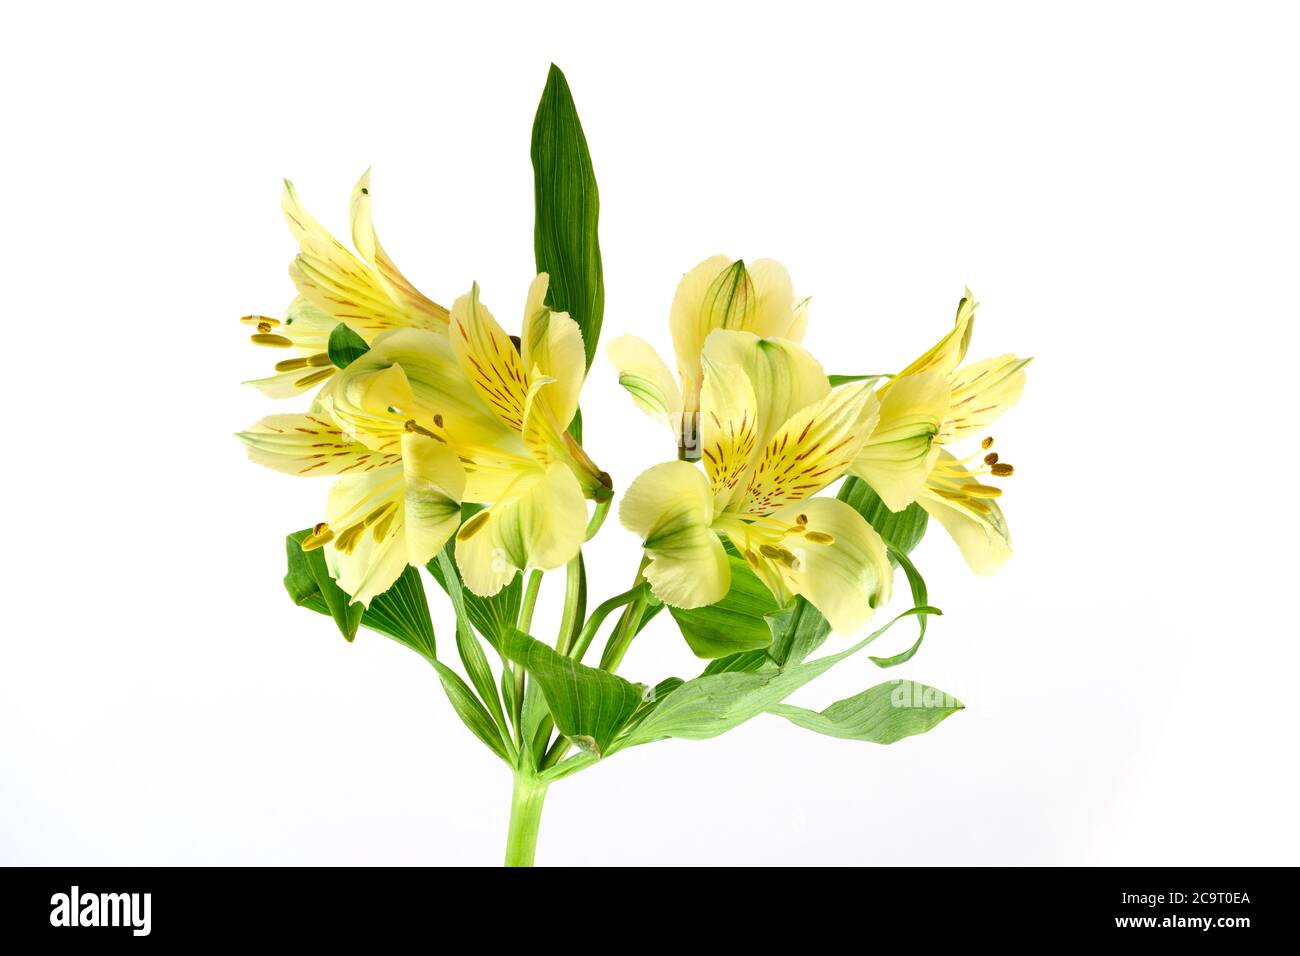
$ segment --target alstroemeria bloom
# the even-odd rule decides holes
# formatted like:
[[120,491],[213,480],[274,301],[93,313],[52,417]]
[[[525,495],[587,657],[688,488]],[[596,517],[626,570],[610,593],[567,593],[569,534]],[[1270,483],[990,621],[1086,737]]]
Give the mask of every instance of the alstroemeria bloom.
[[322,392],[320,402],[357,442],[379,452],[390,452],[410,433],[424,435],[450,449],[464,471],[464,499],[489,505],[461,527],[455,552],[466,585],[478,595],[493,595],[525,568],[555,569],[572,559],[583,543],[587,518],[585,499],[609,497],[609,481],[565,431],[576,410],[586,369],[581,332],[568,314],[553,312],[544,305],[548,276],[538,275],[529,292],[518,349],[479,300],[477,285],[452,306],[450,336],[421,329],[399,329],[376,337],[369,351],[354,361]]
[[309,414],[269,415],[238,436],[247,444],[251,460],[291,475],[339,475],[329,492],[324,520],[303,543],[304,550],[324,546],[327,566],[341,588],[363,606],[394,584],[407,565],[421,566],[434,558],[458,527],[465,476],[461,463],[447,445],[415,431],[401,433],[384,452],[350,438],[339,425],[319,409]]
[[820,363],[798,345],[741,332],[715,331],[707,339],[702,360],[701,419],[703,471],[681,460],[653,466],[636,479],[622,500],[620,518],[624,526],[642,536],[648,563],[643,573],[657,596],[667,604],[688,609],[712,604],[727,593],[731,572],[720,536],[725,535],[781,604],[796,594],[806,597],[840,633],[857,630],[890,595],[893,575],[885,546],[876,531],[850,506],[835,499],[811,497],[844,474],[876,424],[879,406],[868,382],[854,384],[832,391]]
[[749,265],[720,255],[706,259],[686,274],[678,285],[672,306],[670,322],[680,386],[651,345],[630,333],[610,342],[607,353],[618,371],[620,381],[640,408],[673,430],[682,460],[700,459],[699,409],[702,380],[701,353],[711,332],[718,329],[748,331],[765,338],[780,338],[797,343],[801,341],[807,325],[807,299],[796,303],[788,271],[774,260],[758,260]]
[[371,214],[370,171],[364,173],[354,188],[350,206],[351,233],[360,259],[329,234],[302,206],[290,181],[285,181],[281,204],[287,222],[300,248],[288,272],[299,293],[285,312],[283,321],[263,315],[247,315],[240,320],[257,330],[251,336],[253,343],[279,349],[295,349],[299,355],[277,362],[275,375],[249,382],[274,399],[299,395],[330,378],[336,372],[326,352],[330,332],[340,323],[345,323],[368,342],[387,330],[407,327],[446,331],[448,310],[425,297],[410,283],[384,251],[375,232]]
[[[879,389],[880,415],[878,424],[850,471],[868,482],[890,509],[898,512],[915,500],[951,534],[972,570],[982,574],[993,574],[1011,555],[1009,531],[996,500],[1002,489],[979,481],[984,476],[1008,477],[1015,470],[990,451],[994,439],[985,437],[977,454],[958,460],[943,446],[977,435],[1017,401],[1025,385],[1024,367],[1030,361],[1010,354],[962,365],[971,339],[976,305],[968,289],[958,307],[954,328],[939,342]],[[967,466],[975,458],[983,458],[973,470]]]

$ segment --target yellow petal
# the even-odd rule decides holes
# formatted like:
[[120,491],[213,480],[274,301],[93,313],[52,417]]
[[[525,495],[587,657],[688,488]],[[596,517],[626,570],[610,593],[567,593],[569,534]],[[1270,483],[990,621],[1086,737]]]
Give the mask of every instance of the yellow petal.
[[695,608],[715,603],[725,595],[730,585],[730,568],[720,540],[710,528],[713,518],[712,492],[704,475],[690,463],[673,461],[651,467],[635,479],[624,495],[620,508],[620,519],[624,527],[642,537],[648,562],[644,574],[656,596],[665,603],[681,608]]
[[950,376],[951,402],[948,418],[944,425],[942,438],[947,443],[974,436],[994,421],[1019,400],[1025,384],[1024,368],[1031,359],[1019,359],[1013,353],[969,364]]
[[249,457],[252,461],[285,473],[299,475],[334,475],[373,470],[398,463],[398,455],[380,453],[346,437],[338,426],[327,418],[310,414],[282,414],[267,416],[237,436],[247,445]]
[[714,511],[722,511],[733,498],[742,493],[759,444],[758,437],[757,402],[754,389],[741,366],[733,364],[714,364],[706,358],[701,403],[701,457],[714,497]]
[[880,406],[868,382],[858,382],[836,389],[820,401],[799,411],[784,424],[762,448],[744,494],[732,500],[730,510],[761,514],[809,497],[844,474],[875,427]]
[[793,286],[788,272],[783,265],[773,259],[757,259],[747,266],[754,291],[753,305],[741,326],[725,326],[750,331],[763,338],[786,338],[797,342],[801,337],[800,324],[806,326],[806,310],[802,316],[796,314]]
[[561,430],[567,428],[578,407],[580,392],[586,375],[586,360],[582,334],[576,322],[567,313],[550,311],[544,304],[549,276],[544,273],[537,276],[530,288],[521,330],[521,357],[523,366],[533,378],[547,378],[551,383],[537,396],[556,427]]
[[932,370],[946,376],[957,368],[965,356],[973,330],[974,315],[977,304],[968,288],[958,306],[955,324],[952,330],[930,349],[899,373],[898,378]]
[[405,487],[406,548],[408,563],[414,566],[425,565],[437,555],[460,524],[460,507],[466,481],[464,469],[456,454],[445,444],[423,435],[407,432],[401,439]]
[[778,544],[765,548],[752,542],[742,550],[754,570],[780,600],[786,593],[801,594],[821,612],[836,632],[847,634],[859,630],[873,615],[875,610],[889,601],[892,585],[892,570],[885,545],[873,528],[851,506],[832,498],[816,498],[782,508],[771,516],[772,521],[803,528],[805,533],[787,536]]
[[299,244],[300,251],[290,267],[290,275],[300,294],[319,310],[350,326],[367,340],[385,329],[424,324],[424,317],[409,313],[391,298],[374,270],[358,259],[323,228],[300,203],[291,183],[286,180],[282,197],[282,208],[291,231]]
[[385,252],[374,229],[371,207],[370,171],[366,170],[354,188],[351,200],[350,213],[353,242],[361,256],[372,268],[389,299],[403,307],[411,318],[420,317],[425,321],[408,323],[438,329],[446,328],[449,318],[448,310],[424,296],[401,272]]
[[732,365],[741,367],[752,386],[757,402],[756,406],[759,440],[764,443],[777,428],[798,411],[825,398],[831,391],[824,368],[806,349],[786,339],[764,338],[747,331],[714,330],[707,338],[704,350],[706,360],[719,365]]
[[892,511],[901,511],[914,501],[930,473],[940,451],[935,439],[948,413],[949,390],[947,380],[935,371],[894,380],[881,401],[878,423],[850,469],[853,474],[865,480]]
[[409,562],[405,536],[403,467],[400,463],[366,473],[341,477],[331,486],[325,511],[325,519],[335,536],[324,548],[327,566],[340,587],[355,601],[367,606],[373,598],[387,590],[399,577]]
[[917,500],[930,516],[938,520],[958,545],[969,566],[978,574],[987,575],[996,572],[1011,556],[1009,529],[998,505],[990,498],[971,494],[969,489],[982,485],[948,452],[942,451],[934,471]]
[[[750,287],[747,272],[727,257],[719,255],[704,260],[687,273],[677,286],[670,314],[670,324],[679,375],[682,381],[682,390],[685,412],[690,413],[698,410],[698,399],[702,376],[701,355],[705,339],[714,328],[722,327],[729,312],[738,308],[737,297],[743,298]],[[731,294],[724,297],[719,286],[721,279],[729,279]]]
[[650,344],[635,335],[626,334],[611,341],[607,347],[607,355],[618,372],[620,384],[628,390],[636,404],[650,416],[674,429],[682,410],[681,392],[673,375]]
[[453,304],[451,322],[451,342],[463,374],[485,405],[510,429],[522,434],[524,427],[524,412],[529,390],[529,378],[523,366],[520,354],[509,337],[479,300],[479,290],[476,282],[469,293],[457,299]]
[[457,536],[456,559],[466,585],[479,596],[491,596],[511,581],[517,572],[528,568],[553,569],[564,565],[578,553],[584,541],[587,515],[582,489],[566,464],[555,462],[545,470],[537,469],[519,476],[504,497],[465,522]]

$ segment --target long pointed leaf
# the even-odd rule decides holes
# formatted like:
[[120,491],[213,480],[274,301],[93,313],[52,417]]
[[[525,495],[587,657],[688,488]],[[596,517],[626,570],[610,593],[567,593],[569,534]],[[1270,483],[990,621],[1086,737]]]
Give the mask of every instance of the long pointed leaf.
[[895,680],[875,686],[852,697],[836,702],[820,712],[783,704],[770,708],[768,712],[784,717],[797,725],[828,736],[886,744],[893,743],[905,737],[926,732],[955,712],[965,708],[962,703],[944,692],[913,681]]

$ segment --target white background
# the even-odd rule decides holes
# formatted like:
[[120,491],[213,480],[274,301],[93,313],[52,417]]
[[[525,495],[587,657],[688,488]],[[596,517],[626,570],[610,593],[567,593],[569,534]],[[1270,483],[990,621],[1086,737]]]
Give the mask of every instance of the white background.
[[[349,647],[325,620],[292,606],[282,591],[283,534],[318,520],[327,485],[252,467],[231,433],[278,408],[238,381],[264,374],[274,357],[249,345],[238,315],[284,308],[293,246],[277,210],[281,175],[293,177],[308,208],[343,237],[350,186],[372,164],[376,219],[388,250],[426,293],[447,304],[477,279],[496,314],[515,323],[533,267],[530,123],[550,60],[565,68],[582,115],[601,188],[607,336],[634,329],[668,349],[667,311],[678,276],[708,254],[780,258],[814,303],[808,344],[833,372],[895,370],[943,333],[965,283],[982,302],[972,355],[1033,354],[1024,401],[996,427],[999,450],[1018,467],[1003,500],[1018,554],[996,578],[973,578],[937,526],[915,554],[944,616],[906,667],[882,673],[861,654],[795,698],[816,708],[896,675],[950,690],[969,706],[931,733],[887,748],[820,737],[767,716],[709,743],[671,741],[633,750],[551,788],[538,856],[541,863],[1078,864],[1296,863],[1295,628],[1295,398],[1300,204],[1295,13],[1258,4],[906,5],[662,4],[543,4],[441,10],[429,5],[27,5],[9,13],[2,41],[5,489],[0,552],[6,593],[0,655],[0,864],[497,863],[503,846],[510,773],[460,726],[427,665],[399,645],[367,632]],[[620,485],[671,453],[664,433],[634,411],[601,356],[585,392],[587,446]],[[621,672],[645,682],[697,668],[666,615],[634,645]],[[587,553],[596,598],[626,588],[638,564],[637,541],[612,520]],[[562,575],[544,585],[538,631],[554,625]],[[450,612],[437,594],[436,626],[449,649]],[[904,628],[884,639],[891,651],[912,641]]]

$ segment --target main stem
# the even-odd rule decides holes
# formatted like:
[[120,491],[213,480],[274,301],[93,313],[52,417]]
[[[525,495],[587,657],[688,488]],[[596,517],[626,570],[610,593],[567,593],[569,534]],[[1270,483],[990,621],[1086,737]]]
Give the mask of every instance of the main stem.
[[515,772],[505,858],[505,865],[509,867],[532,867],[534,860],[542,810],[548,784],[527,772]]

